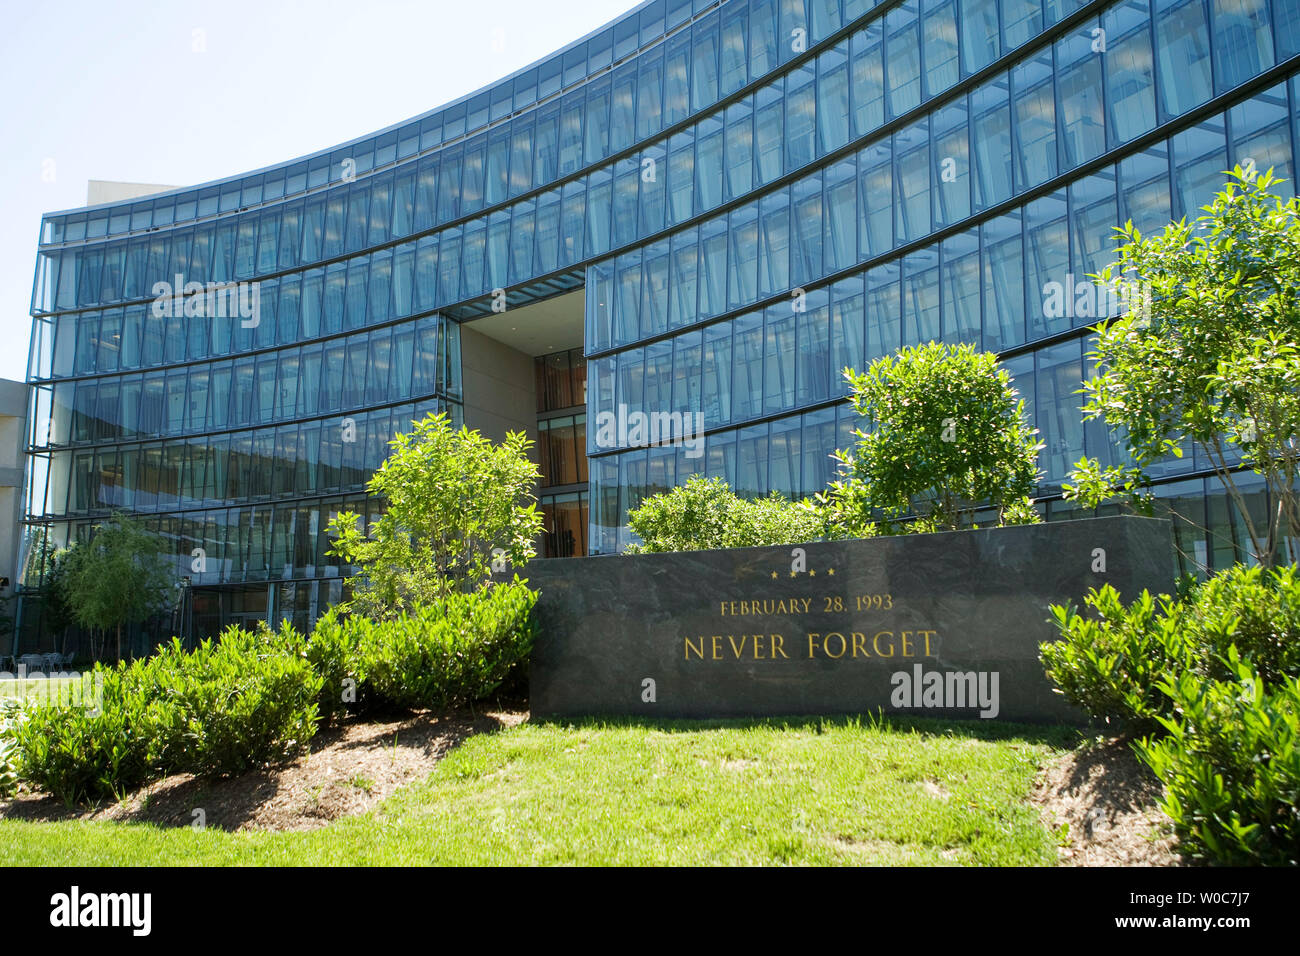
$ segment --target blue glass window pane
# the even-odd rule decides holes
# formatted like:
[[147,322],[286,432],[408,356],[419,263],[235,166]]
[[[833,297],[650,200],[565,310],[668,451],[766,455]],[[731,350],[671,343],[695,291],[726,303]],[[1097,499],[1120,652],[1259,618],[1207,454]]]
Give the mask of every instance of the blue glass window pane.
[[1074,277],[1070,275],[1070,266],[1066,195],[1061,191],[1041,198],[1027,205],[1024,213],[1025,245],[1027,261],[1026,292],[1030,339],[1036,339],[1071,328],[1072,309],[1066,306],[1065,299],[1074,300]]
[[679,328],[696,322],[699,317],[697,298],[699,249],[697,240],[698,230],[693,228],[673,236],[671,241],[672,257],[670,284],[670,327]]
[[898,262],[894,261],[875,267],[866,273],[866,343],[864,363],[868,363],[881,356],[894,354],[900,346],[901,332],[901,306]]
[[696,126],[697,153],[694,165],[696,179],[695,194],[695,210],[697,214],[713,209],[723,201],[724,155],[724,129],[721,116],[715,115],[702,119]]
[[981,242],[984,266],[983,283],[984,307],[984,350],[1001,351],[1025,341],[1024,288],[1024,266],[1021,242],[1021,217],[1018,211],[988,221],[981,227]]
[[700,227],[699,314],[703,317],[720,314],[727,309],[727,219],[723,216],[705,223]]
[[848,53],[849,44],[847,39],[817,58],[817,101],[816,112],[818,135],[817,145],[819,155],[830,152],[849,142],[850,128]]
[[922,237],[930,231],[930,162],[927,117],[894,134],[895,173],[894,178],[895,227],[897,242],[902,243]]
[[887,69],[890,115],[896,117],[917,106],[921,100],[921,50],[917,16],[917,0],[908,0],[886,14],[887,54]]
[[1042,32],[1043,24],[1040,0],[1001,0],[1001,6],[1004,41],[1003,50],[1009,51],[1022,45]]
[[854,135],[860,138],[884,123],[884,97],[883,20],[878,19],[852,36],[852,67],[854,118]]
[[1102,67],[1103,54],[1095,48],[1100,27],[1095,21],[1089,21],[1082,27],[1076,29],[1056,44],[1059,137],[1063,146],[1063,156],[1066,168],[1073,168],[1101,154],[1106,148],[1102,95],[1104,85]]
[[1161,110],[1164,116],[1177,116],[1207,101],[1212,94],[1209,31],[1204,0],[1153,0],[1156,12],[1156,46]]
[[642,235],[650,235],[658,232],[664,228],[666,207],[666,182],[663,174],[666,160],[666,150],[662,144],[655,144],[645,147],[640,154],[640,231]]
[[778,36],[776,20],[776,0],[755,0],[751,6],[750,31],[750,78],[756,79],[768,73],[778,65]]
[[748,79],[748,10],[743,4],[724,10],[721,37],[720,95],[725,96],[744,86]]
[[785,189],[761,198],[759,214],[760,250],[759,259],[759,295],[763,297],[790,289],[790,233],[789,196]]
[[[636,97],[637,89],[636,63],[630,63],[619,68],[614,77],[608,145],[602,156],[625,149],[634,143],[637,111]],[[594,162],[596,158],[589,158],[587,162]]]
[[694,159],[694,129],[684,131],[673,136],[670,141],[668,165],[668,189],[669,195],[668,214],[670,223],[681,223],[691,218],[693,211]]
[[733,360],[731,411],[733,421],[743,421],[761,414],[763,394],[762,372],[763,342],[763,316],[760,312],[743,315],[731,321],[733,332],[732,348]]
[[969,343],[979,348],[981,336],[980,257],[977,228],[944,239],[942,246],[942,281],[943,339],[951,343]]
[[1148,0],[1125,0],[1104,12],[1102,22],[1106,45],[1104,57],[1106,79],[1107,121],[1112,146],[1127,142],[1156,125],[1154,85],[1154,68],[1150,37]]
[[731,421],[732,361],[732,322],[724,322],[703,329],[702,378],[702,408],[707,428]]
[[860,184],[858,190],[861,213],[859,240],[859,256],[863,259],[874,257],[891,249],[893,245],[893,199],[892,151],[889,141],[865,148],[858,155],[858,172]]
[[785,156],[785,171],[797,169],[811,162],[816,157],[816,100],[815,67],[810,63],[788,75],[786,79]]
[[686,118],[689,106],[690,32],[684,32],[667,41],[665,56],[665,87],[663,113],[665,126],[670,126]]
[[701,111],[717,101],[718,95],[720,24],[719,14],[714,13],[696,22],[692,29],[692,52],[691,105],[692,111]]
[[1044,52],[1012,69],[1011,74],[1016,135],[1015,150],[1016,191],[1022,192],[1053,178],[1058,172],[1054,98],[1052,78],[1052,58],[1050,52]]
[[929,98],[937,95],[955,84],[959,78],[957,17],[955,0],[925,0],[923,16],[924,59],[925,65],[925,97]]
[[796,351],[796,314],[786,302],[766,308],[764,359],[764,398],[762,410],[764,414],[771,414],[793,408],[795,401],[795,382],[797,362]]
[[643,290],[641,309],[642,334],[648,336],[662,333],[668,330],[668,297],[670,257],[668,240],[661,240],[646,247],[644,251]]
[[1117,225],[1130,220],[1143,234],[1161,229],[1171,221],[1172,213],[1168,152],[1162,141],[1142,152],[1126,158],[1119,163],[1120,210]]
[[986,209],[1010,198],[1013,184],[1011,130],[1007,77],[1003,73],[973,91],[970,96],[970,110],[972,118],[972,149],[974,156],[974,201],[976,211]]
[[961,26],[961,56],[964,76],[972,74],[993,62],[1000,54],[1000,44],[997,0],[967,0],[960,8]]
[[939,262],[939,249],[936,244],[905,256],[902,261],[903,343],[905,347],[938,340],[941,336]]
[[829,273],[849,267],[857,261],[857,196],[856,163],[852,157],[826,169],[824,240],[825,269]]
[[1216,93],[1222,93],[1234,88],[1272,66],[1275,61],[1268,0],[1211,0],[1214,35],[1214,68]]
[[783,96],[780,82],[758,90],[756,97],[755,128],[755,140],[758,180],[759,184],[769,183],[780,177],[783,171]]
[[795,182],[791,187],[792,233],[791,275],[790,283],[792,287],[803,287],[823,276],[823,260],[822,237],[823,232],[822,193],[822,174],[818,171]]
[[865,364],[865,316],[864,277],[860,275],[836,282],[831,288],[830,326],[831,330],[831,395],[846,395],[849,389],[841,373],[847,368],[861,370]]
[[1274,177],[1285,181],[1270,187],[1270,191],[1285,198],[1295,195],[1295,165],[1293,161],[1286,85],[1281,83],[1229,109],[1229,127],[1233,141],[1232,164],[1261,173],[1273,168]]
[[964,97],[933,113],[934,165],[934,216],[936,228],[957,222],[970,215],[972,178],[968,133],[967,103]]
[[1215,194],[1222,189],[1226,179],[1223,170],[1228,169],[1224,122],[1220,113],[1172,137],[1171,141],[1173,164],[1173,217],[1193,219],[1200,214],[1200,208],[1211,202]]
[[[1116,195],[1116,173],[1114,167],[1107,167],[1070,185],[1071,260],[1073,277],[1076,282],[1098,273],[1115,258],[1116,240],[1115,228],[1119,223]],[[1075,326],[1091,324],[1086,320],[1096,316],[1096,309],[1092,315],[1080,315],[1081,309],[1075,308]]]
[[728,307],[734,310],[757,300],[758,253],[759,244],[758,231],[758,213],[755,205],[748,204],[730,212],[728,229],[730,240],[728,285]]
[[654,134],[663,128],[663,103],[664,75],[663,62],[664,52],[661,46],[637,58],[638,66],[638,94],[636,116],[636,135],[638,139],[643,139]]

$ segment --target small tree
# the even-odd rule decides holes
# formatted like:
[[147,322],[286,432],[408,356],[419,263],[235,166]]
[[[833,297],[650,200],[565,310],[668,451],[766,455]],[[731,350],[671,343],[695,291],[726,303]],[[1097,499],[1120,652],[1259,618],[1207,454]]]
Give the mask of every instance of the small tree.
[[414,423],[413,431],[391,440],[392,454],[372,476],[367,489],[387,503],[383,515],[363,534],[355,512],[342,512],[330,522],[329,531],[336,539],[329,552],[362,569],[353,579],[352,609],[379,620],[416,609],[421,603],[445,597],[452,590],[481,583],[490,575],[496,548],[503,560],[518,567],[535,554],[535,540],[543,527],[534,492],[539,472],[526,453],[532,444],[521,431],[511,433],[497,446],[466,426],[454,431],[445,413],[438,413]]
[[999,524],[1038,521],[1031,497],[1038,479],[1036,431],[1026,421],[1023,401],[993,353],[978,353],[969,344],[955,347],[931,342],[874,361],[863,374],[847,368],[843,374],[851,387],[854,409],[870,423],[873,431],[855,430],[856,450],[835,452],[841,475],[817,501],[829,514],[829,533],[874,533],[878,521],[887,527],[910,514],[917,515],[908,530],[956,530],[973,523],[974,512],[987,505],[997,508]]
[[122,658],[121,634],[123,627],[144,621],[168,605],[173,585],[173,572],[166,562],[160,537],[125,515],[115,514],[110,520],[98,526],[89,542],[75,545],[62,554],[57,563],[56,584],[75,622],[89,629],[115,633],[117,658]]
[[[1126,241],[1099,280],[1142,290],[1128,298],[1142,304],[1117,320],[1099,325],[1094,357],[1101,371],[1085,384],[1085,415],[1103,420],[1119,436],[1131,459],[1129,464],[1104,467],[1094,458],[1079,461],[1065,494],[1093,507],[1110,497],[1124,495],[1144,510],[1149,506],[1147,467],[1170,454],[1181,456],[1181,445],[1189,440],[1212,466],[1249,535],[1253,556],[1265,567],[1300,534],[1300,257],[1300,199],[1282,200],[1268,190],[1278,180],[1236,167],[1226,187],[1193,223],[1173,222],[1161,233],[1143,237],[1130,221],[1119,232]],[[1240,461],[1264,478],[1272,505],[1263,520],[1251,512],[1235,477]]]

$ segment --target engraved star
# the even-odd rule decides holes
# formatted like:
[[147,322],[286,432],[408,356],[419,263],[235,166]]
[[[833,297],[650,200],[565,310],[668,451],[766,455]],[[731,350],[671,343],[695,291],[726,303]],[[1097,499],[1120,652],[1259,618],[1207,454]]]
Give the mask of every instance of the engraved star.
[[815,576],[816,572],[815,569],[810,569],[808,573],[809,573],[810,576]]
[[773,579],[777,579],[778,575],[776,571],[772,571],[774,572],[771,572],[771,578]]
[[827,574],[832,576],[836,573],[834,568],[830,568],[827,570]]

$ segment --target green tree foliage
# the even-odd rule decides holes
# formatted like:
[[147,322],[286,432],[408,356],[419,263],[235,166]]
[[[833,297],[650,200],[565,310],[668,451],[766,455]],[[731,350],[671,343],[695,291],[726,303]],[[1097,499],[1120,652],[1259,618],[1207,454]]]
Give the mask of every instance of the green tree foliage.
[[999,524],[1028,523],[1038,520],[1030,499],[1039,477],[1036,462],[1041,445],[1007,372],[998,366],[995,354],[978,352],[968,345],[952,346],[930,342],[874,361],[864,373],[845,369],[855,409],[870,424],[871,431],[855,430],[857,441],[854,450],[836,452],[841,477],[816,499],[826,510],[830,533],[856,535],[894,529],[896,522],[912,513],[918,517],[905,530],[955,530],[972,525],[976,510],[990,505],[998,510]]
[[483,583],[491,572],[495,548],[510,565],[520,566],[533,556],[543,521],[533,492],[540,473],[527,456],[531,443],[522,432],[510,433],[499,446],[464,426],[455,431],[444,413],[430,415],[390,442],[393,452],[371,478],[367,490],[385,501],[385,513],[363,534],[356,513],[341,512],[328,527],[336,539],[329,552],[362,570],[352,581],[353,591],[352,610],[379,620],[416,611],[421,603],[444,599],[452,591]]
[[641,543],[628,545],[627,553],[644,553],[714,549],[807,542],[823,536],[822,520],[818,514],[804,503],[794,503],[775,492],[765,498],[745,499],[734,494],[725,480],[694,475],[684,485],[646,499],[628,514],[629,527],[641,539]]
[[[1130,221],[1120,230],[1123,240],[1117,259],[1098,278],[1128,292],[1129,309],[1123,317],[1101,325],[1094,353],[1101,371],[1085,384],[1085,415],[1104,421],[1128,450],[1130,464],[1105,466],[1093,458],[1079,461],[1065,494],[1091,507],[1121,494],[1143,510],[1149,506],[1146,468],[1190,442],[1214,469],[1247,532],[1254,557],[1267,567],[1300,533],[1300,310],[1300,199],[1282,200],[1268,190],[1277,180],[1236,168],[1225,188],[1195,221],[1171,223],[1161,233],[1143,237]],[[1251,510],[1234,476],[1239,458],[1264,479],[1273,505],[1265,516]]]
[[121,635],[123,627],[142,622],[168,606],[172,596],[173,570],[165,560],[162,539],[128,516],[117,514],[97,528],[88,542],[77,544],[61,554],[56,561],[55,587],[76,622],[87,629],[115,633],[117,658],[122,658]]

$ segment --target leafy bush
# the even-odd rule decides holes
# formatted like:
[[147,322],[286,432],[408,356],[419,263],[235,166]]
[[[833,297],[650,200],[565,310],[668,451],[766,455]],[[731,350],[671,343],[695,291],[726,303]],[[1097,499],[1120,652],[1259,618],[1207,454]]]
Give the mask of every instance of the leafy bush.
[[199,775],[232,775],[287,756],[311,739],[315,732],[318,696],[323,683],[303,654],[267,637],[231,626],[216,641],[206,640],[192,652],[186,652],[177,638],[147,663],[158,694],[177,710],[177,719],[166,724],[169,734],[163,753],[166,772],[187,772]]
[[317,708],[322,726],[327,727],[347,713],[349,703],[356,703],[359,681],[356,671],[356,642],[358,630],[343,623],[337,609],[333,608],[319,618],[313,630],[304,643],[306,658],[313,670],[322,679],[321,688],[317,700]]
[[1128,608],[1110,586],[1090,592],[1084,602],[1097,616],[1081,615],[1071,606],[1051,608],[1063,640],[1043,645],[1039,652],[1048,676],[1068,699],[1095,719],[1117,722],[1129,730],[1146,733],[1161,729],[1160,717],[1173,713],[1173,701],[1156,687],[1161,677],[1191,671],[1212,679],[1231,678],[1225,664],[1229,648],[1235,646],[1242,659],[1258,670],[1266,684],[1272,685],[1288,677],[1300,676],[1300,572],[1293,565],[1268,570],[1234,565],[1177,599],[1162,595],[1157,601],[1145,592]]
[[21,776],[26,780],[68,802],[123,794],[167,773],[232,774],[284,756],[308,741],[315,732],[316,700],[323,683],[297,645],[284,642],[279,635],[253,634],[231,627],[216,642],[209,640],[190,653],[176,640],[149,659],[94,669],[91,678],[102,681],[102,700],[71,706],[58,701],[30,707],[15,733]]
[[1300,574],[1294,566],[1267,569],[1238,567],[1228,569],[1177,598],[1143,596],[1126,608],[1111,587],[1091,592],[1085,602],[1098,617],[1086,617],[1065,606],[1051,608],[1064,640],[1043,645],[1040,652],[1048,674],[1065,696],[1096,718],[1117,721],[1127,729],[1149,735],[1135,744],[1139,754],[1164,784],[1164,807],[1190,854],[1222,864],[1298,864],[1300,858]]
[[1165,785],[1163,808],[1172,820],[1186,853],[1224,865],[1297,865],[1300,861],[1300,682],[1289,678],[1271,686],[1232,649],[1221,663],[1233,673],[1233,680],[1212,680],[1190,672],[1162,679],[1157,686],[1168,695],[1175,715],[1159,719],[1169,733],[1161,739],[1139,741],[1138,752]]
[[17,751],[13,737],[13,732],[16,725],[22,718],[22,709],[18,701],[5,697],[0,697],[0,798],[4,798],[12,794],[16,788],[18,780]]
[[1189,608],[1186,623],[1190,639],[1206,650],[1202,655],[1202,668],[1209,676],[1229,679],[1233,676],[1222,669],[1228,645],[1234,645],[1243,659],[1259,672],[1261,679],[1270,686],[1288,677],[1300,676],[1300,567],[1285,565],[1268,570],[1258,567],[1235,566],[1215,576],[1201,586]]
[[643,543],[628,546],[627,553],[643,553],[714,549],[808,542],[824,536],[822,517],[806,503],[794,503],[775,492],[765,498],[747,499],[736,496],[723,478],[705,478],[695,475],[682,486],[646,499],[628,514],[629,526]]
[[160,696],[148,672],[147,660],[111,667],[97,666],[92,675],[102,683],[102,696],[95,706],[69,706],[55,701],[27,707],[25,720],[16,728],[15,739],[18,751],[21,778],[69,803],[123,794],[162,774],[164,746],[175,737],[180,712],[170,701]]
[[535,634],[531,613],[538,595],[517,578],[511,584],[491,584],[469,593],[454,593],[390,620],[376,621],[352,616],[341,626],[355,635],[357,670],[368,696],[373,694],[379,704],[399,708],[444,708],[481,699],[497,690],[516,666],[527,659]]
[[1127,609],[1116,590],[1109,585],[1090,591],[1084,602],[1098,617],[1084,616],[1070,606],[1052,606],[1051,611],[1064,640],[1041,645],[1040,656],[1048,675],[1068,701],[1085,711],[1092,719],[1118,723],[1134,732],[1159,729],[1158,716],[1168,710],[1168,700],[1155,685],[1163,675],[1192,666],[1192,649],[1182,630],[1183,605],[1166,595],[1154,598],[1146,591]]

